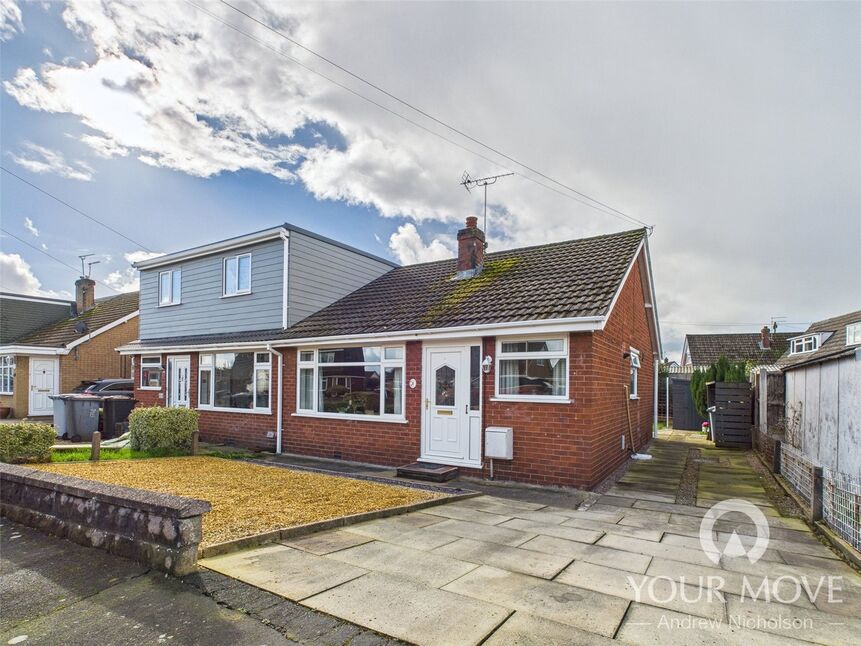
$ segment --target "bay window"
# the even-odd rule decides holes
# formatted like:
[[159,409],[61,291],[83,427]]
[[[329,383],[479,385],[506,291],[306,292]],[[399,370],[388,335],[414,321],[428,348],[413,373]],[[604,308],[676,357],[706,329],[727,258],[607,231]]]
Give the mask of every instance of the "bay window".
[[161,356],[143,356],[141,359],[141,375],[140,388],[144,390],[160,390],[163,383],[163,375],[164,371],[161,360]]
[[566,338],[550,338],[546,339],[497,339],[497,349],[496,394],[499,398],[540,400],[566,400],[568,396],[567,343]]
[[404,406],[404,346],[383,347],[373,346],[323,348],[315,350],[303,350],[299,352],[297,410],[301,413],[371,417],[403,418]]
[[0,357],[0,394],[10,395],[13,394],[14,388],[15,362],[15,355],[4,355]]
[[200,354],[199,363],[198,406],[202,409],[229,410],[270,411],[271,371],[271,358],[269,352],[227,352],[214,354]]

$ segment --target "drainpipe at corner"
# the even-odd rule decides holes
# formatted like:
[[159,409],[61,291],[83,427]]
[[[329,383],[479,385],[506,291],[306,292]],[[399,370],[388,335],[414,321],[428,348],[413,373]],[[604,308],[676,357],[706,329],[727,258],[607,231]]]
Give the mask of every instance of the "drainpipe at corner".
[[653,407],[654,411],[653,432],[652,438],[658,438],[658,393],[659,369],[660,359],[656,357],[654,361],[653,387],[654,393],[654,398]]
[[270,343],[266,345],[267,350],[278,357],[278,390],[277,413],[276,440],[276,454],[282,454],[282,445],[283,393],[283,357],[282,353],[274,349]]

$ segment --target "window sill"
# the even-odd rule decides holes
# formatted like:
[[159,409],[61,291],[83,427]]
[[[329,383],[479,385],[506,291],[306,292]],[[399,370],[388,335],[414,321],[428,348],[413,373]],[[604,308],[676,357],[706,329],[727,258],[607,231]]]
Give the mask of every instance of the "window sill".
[[245,292],[240,292],[233,294],[223,294],[221,297],[222,299],[239,297],[244,296],[250,295],[254,292],[248,291],[243,291]]
[[573,400],[566,398],[555,398],[536,396],[528,397],[530,396],[497,396],[489,398],[491,402],[509,402],[532,403],[561,404],[569,404],[573,403]]
[[0,391],[0,395],[7,396],[15,395],[14,394],[14,392],[10,392],[2,391],[1,393]]
[[637,395],[633,394],[628,397],[632,400],[638,400],[641,398]]
[[205,406],[198,406],[197,410],[206,412],[225,413],[253,414],[264,415],[271,415],[272,413],[271,409],[240,409]]
[[178,302],[174,303],[162,303],[158,304],[157,308],[164,308],[177,306],[182,304],[181,302]]
[[347,414],[337,414],[305,412],[296,412],[291,414],[292,417],[302,417],[322,419],[345,420],[353,421],[378,422],[400,424],[407,424],[408,420],[401,417],[393,417]]
[[163,387],[151,387],[147,386],[147,387],[142,386],[138,388],[139,390],[150,391],[161,391]]

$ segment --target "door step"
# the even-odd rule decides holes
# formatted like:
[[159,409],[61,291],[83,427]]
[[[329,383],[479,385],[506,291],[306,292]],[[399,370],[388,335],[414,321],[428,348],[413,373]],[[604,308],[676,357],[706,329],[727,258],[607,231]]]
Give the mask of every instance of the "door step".
[[445,482],[458,476],[458,467],[425,462],[415,462],[397,468],[397,476],[406,478],[437,482]]

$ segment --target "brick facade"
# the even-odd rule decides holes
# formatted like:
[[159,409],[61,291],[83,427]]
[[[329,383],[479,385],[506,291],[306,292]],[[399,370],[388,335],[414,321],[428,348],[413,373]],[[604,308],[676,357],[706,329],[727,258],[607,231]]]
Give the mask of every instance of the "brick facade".
[[[483,338],[483,354],[495,357],[491,372],[483,375],[483,426],[511,426],[514,430],[514,461],[494,461],[495,478],[547,485],[595,487],[628,458],[630,443],[625,405],[629,405],[637,450],[651,439],[655,349],[650,334],[641,264],[637,263],[626,281],[603,330],[569,334],[569,403],[493,401],[496,337]],[[281,348],[284,357],[283,412],[283,452],[395,466],[413,461],[420,457],[422,406],[422,342],[414,341],[406,343],[405,397],[405,423],[324,418],[297,415],[297,349]],[[273,360],[273,415],[201,411],[201,437],[206,440],[232,443],[273,451],[276,441],[265,436],[276,428],[274,397],[277,369]],[[624,356],[632,347],[640,351],[641,363],[638,380],[639,399],[627,400],[624,387],[630,380],[630,359]],[[165,400],[152,391],[136,391],[142,405],[163,404]],[[197,406],[197,355],[192,354],[192,406]],[[470,475],[487,476],[487,459],[484,469],[463,470]],[[416,379],[416,388],[409,388],[410,379]]]

